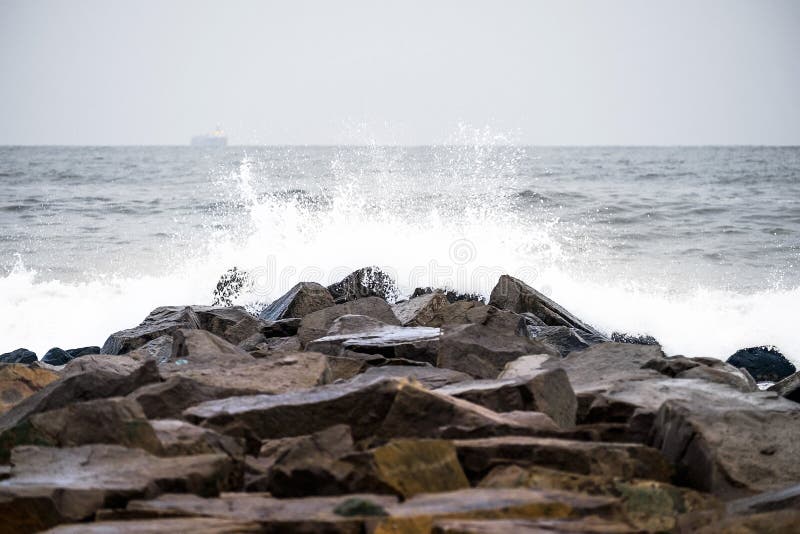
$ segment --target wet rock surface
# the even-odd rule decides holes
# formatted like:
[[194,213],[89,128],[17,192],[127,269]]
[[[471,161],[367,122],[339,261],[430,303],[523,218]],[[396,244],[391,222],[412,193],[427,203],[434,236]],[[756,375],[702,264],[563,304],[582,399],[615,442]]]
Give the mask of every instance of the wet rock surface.
[[753,347],[742,349],[738,351],[728,358],[727,363],[737,367],[746,369],[757,382],[766,382],[764,381],[776,382],[791,375],[797,371],[794,365],[790,362],[774,347],[762,346],[764,347]]
[[104,346],[66,350],[41,363],[22,349],[1,357],[0,382],[0,532],[37,532],[54,526],[56,532],[328,532],[340,533],[655,532],[793,532],[798,522],[800,410],[797,373],[760,392],[755,381],[779,376],[788,369],[775,351],[767,350],[730,363],[697,356],[666,356],[655,340],[617,335],[613,341],[518,279],[502,277],[488,304],[435,290],[419,292],[399,303],[393,282],[364,268],[329,288],[301,283],[271,305],[262,319],[237,306],[174,306],[155,309],[139,326],[112,334]]

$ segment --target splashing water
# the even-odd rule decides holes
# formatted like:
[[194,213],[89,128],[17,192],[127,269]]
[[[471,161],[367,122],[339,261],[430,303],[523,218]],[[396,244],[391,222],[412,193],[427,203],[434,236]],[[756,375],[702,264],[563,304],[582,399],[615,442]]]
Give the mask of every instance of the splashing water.
[[[126,192],[157,189],[162,207],[151,213],[130,214],[131,220],[99,214],[96,220],[116,239],[125,234],[129,242],[114,246],[110,239],[63,254],[47,240],[75,224],[46,225],[41,236],[31,239],[33,252],[50,247],[49,256],[21,255],[0,279],[0,353],[23,345],[41,354],[49,348],[101,344],[109,333],[138,324],[151,309],[159,305],[208,304],[219,276],[234,266],[251,274],[254,287],[237,302],[248,305],[276,298],[298,281],[317,281],[327,286],[362,266],[377,265],[393,276],[404,294],[428,285],[488,295],[500,275],[507,272],[528,282],[601,330],[651,334],[662,342],[667,353],[724,358],[745,346],[772,343],[797,362],[800,358],[800,337],[788,322],[799,314],[800,284],[792,276],[800,217],[785,229],[768,262],[757,259],[771,252],[744,239],[759,230],[706,211],[685,224],[692,230],[706,217],[736,230],[718,245],[719,231],[710,236],[681,234],[679,215],[698,200],[682,198],[684,192],[625,178],[625,192],[618,185],[626,165],[617,154],[572,153],[583,174],[571,176],[558,169],[565,157],[541,159],[540,150],[511,146],[485,132],[459,133],[453,144],[439,147],[393,148],[375,146],[319,149],[229,149],[218,163],[178,148],[155,160],[163,167],[174,161],[190,161],[197,172],[160,176],[162,182],[146,184],[126,174],[119,187]],[[637,177],[654,169],[668,177],[669,158],[629,149],[638,161]],[[91,214],[79,204],[54,202],[47,210],[76,210],[81,219]],[[737,258],[709,263],[716,246]],[[691,186],[719,192],[719,182],[697,180]],[[126,153],[125,157],[139,163],[144,155]],[[107,153],[117,169],[122,156]],[[78,265],[77,274],[58,267]],[[14,242],[2,251],[21,246]]]

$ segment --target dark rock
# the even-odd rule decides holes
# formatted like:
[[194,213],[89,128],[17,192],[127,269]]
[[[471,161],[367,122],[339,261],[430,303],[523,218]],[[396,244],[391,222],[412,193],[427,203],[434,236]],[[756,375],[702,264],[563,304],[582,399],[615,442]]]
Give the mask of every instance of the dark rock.
[[260,333],[267,323],[253,316],[245,308],[238,306],[222,307],[192,306],[200,322],[200,328],[220,337],[233,344],[238,344],[252,335]]
[[760,347],[752,347],[740,350],[727,359],[727,363],[739,368],[745,368],[757,382],[777,382],[784,378],[789,376],[797,371],[794,365],[781,354],[775,347],[762,346]]
[[437,389],[438,392],[454,396],[485,407],[497,412],[524,411],[537,411],[547,414],[559,427],[574,427],[577,407],[577,400],[565,372],[561,368],[541,373],[532,377],[515,378],[500,380],[480,380],[464,381]]
[[319,284],[311,282],[302,282],[297,284],[285,294],[266,307],[259,315],[260,320],[273,321],[288,318],[302,318],[312,313],[334,305],[334,301],[328,290]]
[[772,491],[760,493],[752,496],[739,499],[729,502],[726,509],[731,513],[738,514],[748,514],[773,511],[784,509],[789,509],[800,510],[800,483],[798,483]]
[[584,349],[599,342],[603,342],[608,340],[586,332],[573,328],[562,326],[527,326],[526,333],[529,337],[543,342],[555,348],[560,354],[563,357],[573,351]]
[[246,271],[240,270],[235,266],[224,273],[219,279],[213,292],[213,306],[231,306],[236,298],[240,295],[242,291],[250,288],[252,284],[252,280],[250,276]]
[[417,327],[403,327],[387,324],[367,316],[355,315],[344,315],[334,321],[326,336],[307,343],[306,349],[336,356],[342,355],[343,351],[351,351],[366,354],[379,354],[387,358],[399,358],[436,364],[440,332],[439,328]]
[[[154,361],[141,362],[134,368],[105,369],[99,368],[67,376],[48,385],[22,401],[0,417],[0,432],[15,426],[32,415],[61,408],[73,403],[101,398],[125,396],[144,385],[162,381]],[[72,361],[68,366],[75,362],[91,361],[99,356],[87,356]]]
[[163,382],[151,384],[141,387],[128,396],[137,401],[148,419],[171,419],[179,417],[184,410],[190,407],[207,401],[242,395],[254,394],[258,391],[246,389],[213,386],[185,376],[176,375]]
[[212,496],[234,488],[238,478],[232,462],[226,455],[199,455],[165,458],[159,458],[139,449],[130,449],[113,445],[86,445],[74,448],[18,447],[12,451],[12,470],[10,478],[0,481],[0,515],[3,519],[3,529],[8,532],[26,532],[39,531],[63,522],[74,522],[92,518],[97,510],[104,507],[122,507],[129,499],[154,497],[164,492],[186,492]]
[[622,343],[649,345],[661,345],[653,336],[647,335],[637,335],[620,332],[613,332],[611,336],[611,341]]
[[65,365],[72,359],[71,355],[62,349],[55,347],[47,351],[40,362],[50,365],[57,366]]
[[137,402],[131,399],[118,398],[98,399],[74,403],[62,408],[33,415],[12,427],[0,432],[0,462],[7,462],[12,449],[20,445],[35,445],[55,447],[67,447],[103,443],[143,449],[158,455],[163,451],[154,431]]
[[362,298],[369,297],[378,297],[393,303],[399,295],[396,283],[390,276],[376,266],[359,269],[338,282],[327,287],[336,304],[340,304]]
[[336,319],[344,315],[362,315],[370,317],[391,325],[400,325],[399,321],[385,300],[378,297],[366,297],[323,309],[305,316],[297,333],[302,347],[310,341],[326,336],[330,327]]
[[297,335],[299,329],[302,321],[302,318],[287,318],[274,321],[269,321],[265,322],[260,331],[266,338],[277,337],[285,337]]
[[479,324],[467,324],[465,325],[447,326],[443,329],[439,347],[437,366],[464,372],[478,378],[496,378],[503,369],[505,365],[521,356],[531,354],[546,354],[558,356],[558,352],[547,344]]
[[29,364],[37,361],[37,356],[35,352],[22,348],[20,348],[8,353],[0,354],[0,363],[6,363]]
[[161,366],[170,370],[182,370],[188,367],[230,365],[236,363],[252,363],[254,359],[250,354],[221,338],[204,330],[178,329],[173,334],[172,353],[168,362],[162,362]]
[[102,354],[124,354],[140,347],[152,340],[165,335],[170,335],[178,329],[200,329],[200,320],[190,306],[158,307],[150,313],[139,326],[112,334],[106,341],[101,350]]
[[84,356],[100,354],[101,352],[101,348],[97,346],[88,346],[86,347],[77,348],[71,349],[67,349],[66,351],[72,359]]
[[800,373],[794,373],[769,387],[768,389],[789,400],[800,403]]
[[449,304],[444,294],[438,292],[423,295],[400,303],[394,304],[391,308],[403,326],[427,326],[434,318],[439,310]]
[[502,275],[492,291],[489,304],[499,308],[508,310],[517,313],[531,312],[549,326],[564,326],[600,335],[596,330],[576,317],[547,297],[519,280],[507,275]]
[[386,365],[381,367],[373,367],[367,370],[361,375],[355,378],[356,381],[373,381],[378,378],[405,378],[412,379],[417,381],[427,388],[434,389],[448,385],[472,379],[469,375],[454,370],[425,366]]
[[430,287],[426,287],[424,288],[416,288],[410,297],[413,298],[432,293],[437,292],[443,293],[450,304],[462,301],[485,303],[485,297],[477,293],[463,293],[452,290],[440,289],[434,289]]

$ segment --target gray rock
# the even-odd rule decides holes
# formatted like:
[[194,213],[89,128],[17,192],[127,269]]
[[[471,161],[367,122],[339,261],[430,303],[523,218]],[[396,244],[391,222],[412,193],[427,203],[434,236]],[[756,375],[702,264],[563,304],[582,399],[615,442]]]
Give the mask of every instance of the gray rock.
[[562,326],[527,326],[526,333],[528,337],[541,341],[557,349],[562,357],[573,351],[585,349],[592,345],[607,341],[605,338],[573,328]]
[[24,348],[20,348],[7,353],[0,354],[0,363],[10,363],[29,364],[37,361],[37,354]]
[[62,349],[57,347],[54,347],[47,351],[43,357],[41,361],[46,364],[55,366],[59,366],[67,364],[71,359],[72,361],[72,356]]
[[106,341],[101,350],[102,354],[124,354],[140,347],[152,340],[165,335],[170,335],[178,329],[200,329],[200,320],[190,306],[185,306],[158,307],[150,313],[139,326],[112,334]]
[[368,369],[361,375],[353,379],[356,381],[368,382],[373,381],[378,378],[406,378],[415,380],[427,388],[434,389],[448,385],[466,381],[471,379],[470,375],[456,371],[434,367],[424,366],[387,365],[380,367],[373,367]]
[[242,388],[219,387],[207,384],[189,377],[177,375],[170,378],[164,382],[155,383],[144,386],[131,393],[129,397],[137,401],[148,419],[171,419],[179,417],[184,410],[190,407],[207,401],[242,395],[254,394],[258,391]]
[[304,317],[297,334],[302,346],[313,340],[326,336],[334,321],[344,315],[362,315],[370,317],[391,325],[400,325],[399,321],[385,300],[377,297],[367,297],[326,308],[310,314]]
[[445,307],[450,305],[446,297],[443,293],[435,292],[428,294],[422,295],[392,306],[393,311],[403,326],[429,326],[429,323],[434,320],[438,311]]
[[800,373],[795,373],[787,377],[769,387],[768,389],[789,400],[800,403]]
[[331,285],[327,288],[337,304],[372,296],[381,298],[389,302],[394,302],[400,295],[395,281],[378,267],[373,266],[363,268],[355,271],[339,282]]
[[334,301],[327,289],[319,284],[311,282],[302,282],[297,284],[285,294],[266,307],[259,315],[260,320],[273,321],[288,318],[301,318],[314,312],[335,305]]

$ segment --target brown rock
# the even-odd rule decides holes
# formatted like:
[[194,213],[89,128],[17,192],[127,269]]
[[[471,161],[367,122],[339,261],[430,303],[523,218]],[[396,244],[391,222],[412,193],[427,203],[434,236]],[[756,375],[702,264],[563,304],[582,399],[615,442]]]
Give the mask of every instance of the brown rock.
[[150,520],[118,521],[106,521],[94,523],[83,523],[75,525],[62,525],[46,531],[51,534],[160,534],[165,532],[203,534],[235,534],[256,533],[263,532],[258,522],[248,522],[231,519],[224,519],[201,517],[186,517],[184,518],[170,518]]
[[372,456],[378,478],[391,487],[402,497],[407,498],[423,493],[429,493],[453,491],[470,487],[469,483],[459,463],[455,449],[451,442],[440,440],[394,440],[372,451]]
[[27,365],[21,364],[1,364],[0,369],[0,415],[24,399],[60,378],[59,374],[49,370],[36,368],[31,368]]
[[203,306],[193,306],[192,310],[196,313],[200,323],[200,328],[213,334],[233,344],[238,344],[252,335],[261,332],[263,328],[268,327],[268,323],[256,318],[240,306],[221,307]]
[[437,313],[443,308],[449,306],[449,302],[444,294],[439,292],[435,292],[410,299],[401,303],[395,304],[392,307],[393,312],[403,326],[430,326],[430,323],[435,320]]
[[104,443],[144,449],[154,454],[162,453],[161,444],[139,405],[134,400],[118,397],[74,403],[63,408],[33,415],[0,433],[0,461],[8,461],[12,448],[19,445],[39,445],[59,447],[68,447],[82,445]]
[[193,329],[200,328],[200,320],[190,306],[185,306],[158,307],[150,313],[139,326],[112,334],[106,341],[101,350],[101,354],[121,354],[129,352],[163,335],[170,335],[177,329]]
[[518,410],[539,411],[546,414],[561,427],[571,427],[575,425],[575,417],[577,409],[577,400],[565,372],[561,368],[540,373],[532,377],[516,378],[497,380],[478,380],[462,382],[441,388],[437,391],[478,404],[497,412],[506,412]]
[[603,497],[597,497],[554,491],[543,491],[519,488],[513,489],[483,489],[475,488],[443,493],[423,494],[388,508],[389,516],[382,519],[375,530],[376,534],[416,532],[431,532],[434,523],[440,520],[463,519],[561,519],[591,515],[612,517],[618,513],[618,506],[615,500]]
[[430,389],[434,389],[456,383],[472,379],[469,375],[453,370],[427,366],[386,365],[381,367],[373,367],[366,370],[362,375],[358,376],[355,380],[360,381],[372,381],[378,378],[406,378],[415,380],[424,386]]
[[502,275],[492,292],[488,304],[517,313],[531,312],[546,324],[552,326],[563,326],[575,328],[591,333],[598,334],[598,332],[556,303],[547,297],[521,281],[508,275]]
[[537,341],[479,324],[468,324],[444,327],[439,346],[437,366],[464,372],[478,378],[496,378],[507,363],[527,354],[544,354],[559,355],[554,349]]
[[335,319],[344,315],[365,315],[391,325],[400,325],[400,323],[385,300],[377,297],[366,297],[325,308],[305,316],[298,331],[298,335],[301,345],[305,346],[308,342],[325,336]]
[[800,509],[784,510],[766,512],[752,515],[728,517],[695,530],[698,534],[763,534],[767,533],[782,534],[793,534],[797,532],[800,521]]
[[27,532],[45,529],[61,522],[80,521],[91,517],[98,508],[123,505],[127,500],[135,498],[151,498],[165,491],[178,491],[210,496],[231,488],[236,478],[230,458],[223,455],[200,455],[184,457],[159,458],[139,449],[132,449],[111,445],[89,445],[75,448],[19,447],[12,452],[12,476],[0,482],[0,514],[3,518],[3,528],[10,532]]
[[369,366],[365,359],[341,356],[329,356],[328,360],[331,371],[331,382],[338,380],[348,380],[365,371]]
[[199,427],[183,421],[171,419],[162,419],[149,422],[162,450],[161,455],[168,456],[178,456],[204,454],[226,454],[234,458],[242,459],[244,455],[244,445],[234,438],[219,434],[209,429]]
[[235,396],[255,394],[259,391],[243,388],[218,387],[184,376],[176,375],[163,382],[154,383],[141,387],[128,396],[140,404],[148,419],[169,419],[179,417],[186,408],[207,401]]
[[259,315],[260,320],[273,321],[288,318],[302,318],[312,313],[334,305],[334,301],[327,289],[319,284],[311,282],[302,282],[297,284],[285,294],[266,307]]
[[540,466],[585,475],[597,475],[630,478],[643,478],[658,481],[668,481],[671,474],[669,465],[657,450],[639,444],[590,442],[538,437],[507,436],[503,437],[469,440],[458,440],[454,442],[462,465],[469,478],[474,481],[480,480],[492,469],[499,465]]
[[275,337],[267,338],[263,341],[258,343],[250,353],[253,357],[260,358],[269,357],[281,354],[284,354],[301,351],[301,347],[298,336],[289,336],[287,337]]
[[246,352],[225,340],[209,332],[202,330],[195,330],[179,329],[173,332],[173,339],[172,354],[169,362],[162,363],[162,368],[167,372],[193,367],[204,366],[227,366],[238,363],[253,363],[253,357]]

